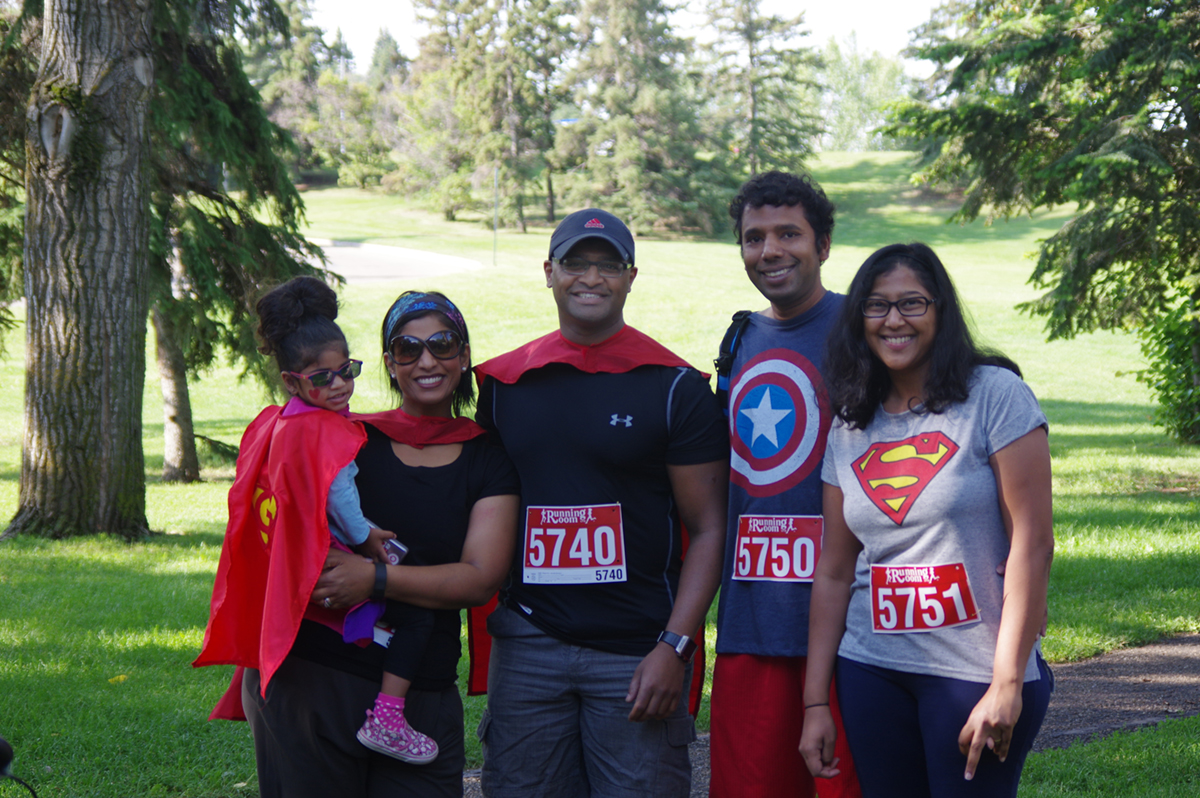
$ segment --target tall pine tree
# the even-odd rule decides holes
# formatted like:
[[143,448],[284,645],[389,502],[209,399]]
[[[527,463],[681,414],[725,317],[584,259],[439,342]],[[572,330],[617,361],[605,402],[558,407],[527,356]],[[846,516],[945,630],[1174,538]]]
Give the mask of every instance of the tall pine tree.
[[575,205],[596,204],[617,213],[638,230],[708,228],[720,211],[701,200],[706,196],[695,183],[704,180],[703,167],[696,158],[699,133],[697,110],[687,99],[681,67],[687,44],[670,30],[668,6],[661,0],[583,0],[580,11],[581,51],[573,78],[576,103],[584,110],[577,139],[585,150],[579,154],[588,173],[571,187],[570,199]]
[[802,14],[790,18],[762,13],[762,0],[709,0],[706,9],[709,26],[717,34],[707,49],[711,56],[710,113],[723,126],[725,146],[736,154],[735,161],[748,176],[766,170],[800,171],[822,129],[814,101],[818,94],[814,75],[820,60],[812,50],[798,43],[807,35]]

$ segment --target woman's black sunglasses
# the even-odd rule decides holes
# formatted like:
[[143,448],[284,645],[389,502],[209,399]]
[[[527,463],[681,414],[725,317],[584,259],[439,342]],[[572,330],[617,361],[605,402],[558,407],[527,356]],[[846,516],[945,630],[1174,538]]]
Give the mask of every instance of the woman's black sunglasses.
[[408,365],[418,360],[426,347],[437,360],[449,360],[459,356],[463,343],[459,334],[451,330],[444,330],[433,334],[424,340],[410,335],[400,335],[392,338],[389,344],[389,354],[396,365]]

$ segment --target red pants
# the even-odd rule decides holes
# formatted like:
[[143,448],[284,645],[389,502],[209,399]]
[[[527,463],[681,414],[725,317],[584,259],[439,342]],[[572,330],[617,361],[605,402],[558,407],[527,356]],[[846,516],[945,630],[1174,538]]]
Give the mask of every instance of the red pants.
[[711,734],[710,741],[711,773],[710,798],[811,798],[818,792],[821,798],[862,798],[842,724],[835,691],[831,690],[830,702],[838,732],[834,755],[840,758],[840,775],[832,779],[815,779],[810,775],[798,750],[803,724],[803,693],[806,658],[770,657],[743,654],[718,654],[715,661],[711,699]]

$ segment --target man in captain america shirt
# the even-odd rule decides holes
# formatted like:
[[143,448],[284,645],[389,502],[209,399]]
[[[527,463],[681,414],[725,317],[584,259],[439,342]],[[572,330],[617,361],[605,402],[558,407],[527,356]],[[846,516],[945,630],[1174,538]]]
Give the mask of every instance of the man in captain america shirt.
[[822,532],[821,464],[832,416],[821,374],[826,339],[844,297],[823,288],[820,270],[830,251],[835,209],[819,187],[805,178],[771,171],[749,179],[729,207],[747,276],[769,303],[767,309],[748,315],[733,341],[728,387],[717,383],[727,409],[732,451],[727,536],[718,619],[717,653],[711,698],[711,798],[810,798],[818,788],[822,798],[856,798],[861,795],[843,733],[838,738],[839,775],[815,785],[798,750],[804,714],[802,697],[807,648],[809,598]]
[[554,232],[544,270],[558,308],[560,329],[477,367],[482,384],[476,419],[500,438],[516,465],[522,482],[521,537],[513,568],[487,625],[493,639],[488,683],[489,707],[480,727],[485,759],[481,785],[486,796],[688,796],[691,770],[686,746],[696,735],[683,695],[695,642],[720,579],[728,474],[728,436],[706,378],[660,344],[624,323],[623,308],[636,276],[633,235],[621,221],[605,211],[590,209],[568,215]]

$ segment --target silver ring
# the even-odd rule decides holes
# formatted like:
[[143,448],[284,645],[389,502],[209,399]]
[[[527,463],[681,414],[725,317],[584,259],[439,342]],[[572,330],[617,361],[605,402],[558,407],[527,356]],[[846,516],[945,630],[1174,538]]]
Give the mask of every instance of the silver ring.
[[327,608],[331,608],[331,604],[330,599],[331,598],[327,597],[323,600],[324,607]]

